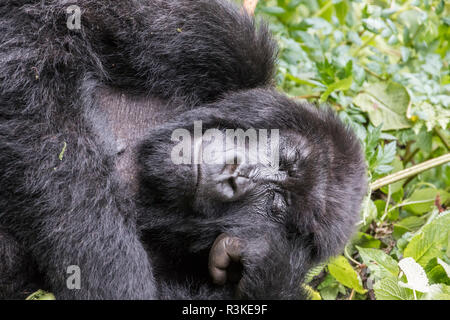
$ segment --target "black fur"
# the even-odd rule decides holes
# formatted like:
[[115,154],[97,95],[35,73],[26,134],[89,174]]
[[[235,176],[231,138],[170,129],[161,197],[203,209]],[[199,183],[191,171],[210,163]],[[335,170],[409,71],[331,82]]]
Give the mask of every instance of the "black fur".
[[[313,264],[339,252],[351,233],[365,187],[364,164],[357,139],[331,113],[295,103],[270,89],[274,70],[275,46],[264,23],[257,29],[254,20],[226,0],[79,0],[74,3],[82,9],[82,30],[69,30],[66,26],[66,9],[71,1],[5,0],[0,3],[0,187],[0,224],[4,229],[0,234],[0,265],[6,276],[0,275],[0,297],[12,297],[38,273],[44,289],[52,291],[58,299],[110,299],[229,298],[234,296],[234,288],[230,285],[218,288],[210,284],[207,275],[207,252],[218,233],[225,231],[248,238],[240,296],[248,298],[304,298],[300,284],[306,270]],[[219,208],[196,215],[189,203],[189,192],[180,187],[186,180],[179,177],[181,169],[150,152],[151,148],[164,151],[167,146],[158,145],[172,128],[189,126],[199,118],[211,126],[277,128],[297,132],[304,147],[312,150],[299,164],[297,178],[290,181],[290,190],[297,190],[290,214],[281,226],[255,211],[254,202],[242,203],[234,215],[220,215]],[[111,152],[108,137],[102,138],[100,117],[92,116],[98,113],[98,93],[101,88],[111,88],[132,95],[160,99],[164,107],[181,116],[152,130],[138,150],[141,180],[137,200],[116,173],[117,153]],[[66,286],[68,265],[79,265],[82,272],[82,289],[69,291]],[[248,207],[250,214],[241,214]]]
[[[138,222],[146,232],[147,242],[152,244],[154,252],[151,257],[164,257],[164,266],[170,266],[172,270],[159,271],[160,277],[173,279],[176,274],[186,277],[195,274],[202,282],[207,282],[207,275],[199,272],[206,263],[204,258],[217,235],[224,232],[245,240],[243,276],[240,285],[241,297],[256,299],[291,299],[305,297],[300,284],[305,274],[313,265],[339,253],[351,235],[358,218],[359,209],[365,190],[365,167],[359,143],[355,135],[346,128],[331,110],[322,109],[306,104],[299,104],[271,89],[256,89],[226,95],[223,99],[199,109],[184,113],[177,118],[152,132],[141,146],[139,161],[142,165],[141,180],[141,200],[144,208],[152,207],[151,214],[144,212]],[[280,135],[294,133],[297,145],[285,147],[281,152],[295,154],[294,160],[281,155],[280,170],[289,172],[289,178],[280,186],[291,194],[289,209],[280,216],[271,214],[266,203],[276,186],[270,183],[262,183],[242,200],[230,203],[215,202],[206,196],[192,205],[191,200],[196,197],[190,166],[172,166],[169,154],[173,145],[169,143],[171,134],[176,128],[185,128],[192,131],[192,122],[202,120],[203,130],[214,128],[222,129],[231,128],[279,128]]]

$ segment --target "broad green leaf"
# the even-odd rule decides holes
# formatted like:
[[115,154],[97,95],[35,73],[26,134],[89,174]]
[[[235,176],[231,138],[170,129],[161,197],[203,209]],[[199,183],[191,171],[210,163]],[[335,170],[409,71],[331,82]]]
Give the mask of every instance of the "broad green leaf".
[[353,289],[357,292],[363,294],[367,291],[362,287],[361,280],[356,272],[352,267],[346,258],[342,256],[338,256],[338,257],[332,260],[328,265],[328,269],[331,275],[342,284],[347,287]]
[[440,283],[450,285],[450,267],[449,265],[439,258],[432,258],[428,263],[425,268],[425,271],[431,283],[435,284]]
[[372,275],[377,279],[381,279],[385,277],[390,276],[396,277],[399,272],[398,264],[394,259],[385,253],[381,250],[377,249],[365,248],[357,247],[358,250],[363,261],[368,267]]
[[399,261],[398,265],[404,273],[407,279],[407,283],[399,282],[400,286],[424,293],[429,292],[430,288],[428,279],[424,269],[412,258],[408,257],[403,259]]
[[404,257],[411,257],[423,267],[425,267],[432,258],[444,256],[442,250],[447,243],[450,230],[450,212],[435,219],[430,223],[424,226],[422,230],[416,235],[415,235],[407,246],[404,251]]
[[423,217],[415,216],[411,216],[403,219],[398,222],[399,223],[394,224],[394,228],[393,235],[396,239],[400,238],[405,232],[413,232],[417,231],[420,227],[424,225],[426,221]]
[[353,102],[369,115],[370,121],[376,126],[382,125],[382,130],[397,130],[412,127],[406,116],[406,112],[410,101],[410,97],[405,87],[395,82],[385,83],[380,82],[372,84],[354,98]]
[[357,232],[353,239],[352,240],[352,244],[363,248],[379,248],[381,245],[381,241],[366,233],[361,232]]
[[339,293],[344,294],[346,293],[345,287],[337,281],[334,277],[329,274],[327,274],[327,275],[323,281],[319,284],[317,288],[320,292],[321,296],[323,300],[335,300],[337,296]]
[[414,296],[412,290],[405,288],[399,286],[397,278],[387,277],[375,283],[373,288],[376,296],[377,300],[414,300]]
[[450,265],[449,265],[439,258],[437,258],[437,260],[438,264],[442,266],[445,271],[447,275],[447,277],[449,277],[450,279]]
[[339,288],[336,284],[336,286],[332,286],[326,287],[321,290],[320,291],[321,296],[323,299],[324,300],[335,300],[337,296],[339,293]]
[[436,189],[432,188],[425,188],[419,189],[414,191],[412,195],[407,199],[406,198],[405,202],[419,202],[403,207],[407,210],[417,215],[421,215],[430,211],[434,208],[434,205],[436,197],[439,194],[442,203],[444,203],[450,198],[450,194],[443,190]]

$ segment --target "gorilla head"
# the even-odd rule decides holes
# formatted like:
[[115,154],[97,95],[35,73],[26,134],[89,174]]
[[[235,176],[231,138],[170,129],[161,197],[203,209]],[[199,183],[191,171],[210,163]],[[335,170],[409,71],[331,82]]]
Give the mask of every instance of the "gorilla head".
[[[143,227],[151,230],[153,244],[159,244],[162,249],[160,254],[177,258],[180,263],[188,263],[181,257],[199,255],[200,260],[209,258],[209,272],[215,284],[224,284],[233,280],[232,266],[237,262],[243,266],[237,291],[247,297],[258,298],[258,293],[264,292],[265,298],[282,290],[281,286],[290,286],[284,290],[295,295],[300,289],[300,281],[310,266],[340,251],[352,232],[366,188],[364,160],[357,137],[343,125],[331,111],[297,103],[272,90],[256,89],[227,95],[220,101],[186,113],[161,127],[154,129],[140,147],[141,183],[140,197],[146,208],[156,208],[150,213],[144,212],[141,218]],[[280,158],[276,166],[256,152],[260,160],[256,162],[251,136],[243,143],[232,139],[232,147],[216,137],[211,138],[211,132],[221,132],[225,135],[227,129],[240,129],[248,133],[247,129],[279,130],[279,137],[274,133],[267,138],[267,149]],[[174,164],[174,151],[178,155],[180,141],[177,132],[190,132],[181,156],[190,161]],[[195,134],[194,121],[201,121],[203,138]]]

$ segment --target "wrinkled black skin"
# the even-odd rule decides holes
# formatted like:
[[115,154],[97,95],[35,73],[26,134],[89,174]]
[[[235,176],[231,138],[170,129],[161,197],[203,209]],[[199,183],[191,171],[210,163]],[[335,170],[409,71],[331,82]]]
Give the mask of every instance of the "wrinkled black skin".
[[[298,104],[271,89],[274,68],[275,46],[265,25],[256,29],[254,21],[226,0],[115,0],[107,1],[79,0],[75,3],[82,9],[82,30],[67,30],[66,1],[3,0],[0,6],[0,173],[0,265],[0,298],[21,297],[36,287],[52,291],[58,299],[213,299],[236,297],[233,285],[213,286],[207,274],[207,253],[215,239],[222,231],[245,239],[243,276],[237,297],[247,298],[290,299],[306,297],[299,284],[312,265],[340,251],[351,234],[365,189],[365,171],[358,141],[329,111],[319,111],[311,106]],[[266,198],[254,197],[226,206],[220,204],[202,212],[193,210],[189,176],[179,175],[187,169],[173,166],[166,154],[170,146],[169,133],[175,128],[192,126],[193,121],[200,119],[207,124],[203,127],[242,128],[278,128],[299,134],[313,152],[300,161],[290,188],[295,190],[294,203],[281,221],[273,218],[263,209]],[[100,86],[119,88],[131,94],[145,94],[162,99],[181,115],[144,136],[138,155],[139,191],[135,198],[131,197],[114,171],[115,154],[111,154],[98,139],[89,114],[97,102],[93,95]],[[69,290],[66,286],[68,265],[79,265],[82,271],[82,290]],[[68,147],[62,160],[58,159],[65,141]]]

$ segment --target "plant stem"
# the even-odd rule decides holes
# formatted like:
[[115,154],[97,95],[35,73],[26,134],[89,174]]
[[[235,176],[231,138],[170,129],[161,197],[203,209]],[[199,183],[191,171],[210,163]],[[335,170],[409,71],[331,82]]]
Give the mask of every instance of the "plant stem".
[[318,98],[320,97],[320,93],[316,93],[314,94],[310,94],[299,96],[298,96],[295,98],[302,99]]
[[443,133],[440,129],[436,127],[434,131],[435,131],[436,134],[440,139],[448,151],[449,149],[450,151],[450,145]]
[[353,288],[349,297],[348,300],[352,300],[354,295],[355,291]]
[[450,153],[441,156],[427,161],[397,172],[377,180],[372,183],[370,187],[371,187],[372,191],[376,190],[382,187],[413,176],[430,169],[446,163],[450,161]]
[[374,34],[370,37],[358,48],[356,50],[353,54],[355,56],[357,56],[360,51],[364,48],[372,41],[376,38],[377,34]]
[[318,11],[312,16],[314,17],[319,17],[321,15],[333,5],[333,1],[331,0],[329,1]]
[[413,158],[418,152],[421,149],[417,148],[407,156],[405,157],[404,161],[404,165],[405,165],[410,162]]
[[365,71],[369,73],[371,75],[379,79],[380,80],[384,81],[387,80],[382,77],[378,75],[374,72],[370,70],[370,69],[363,65],[361,65]]

